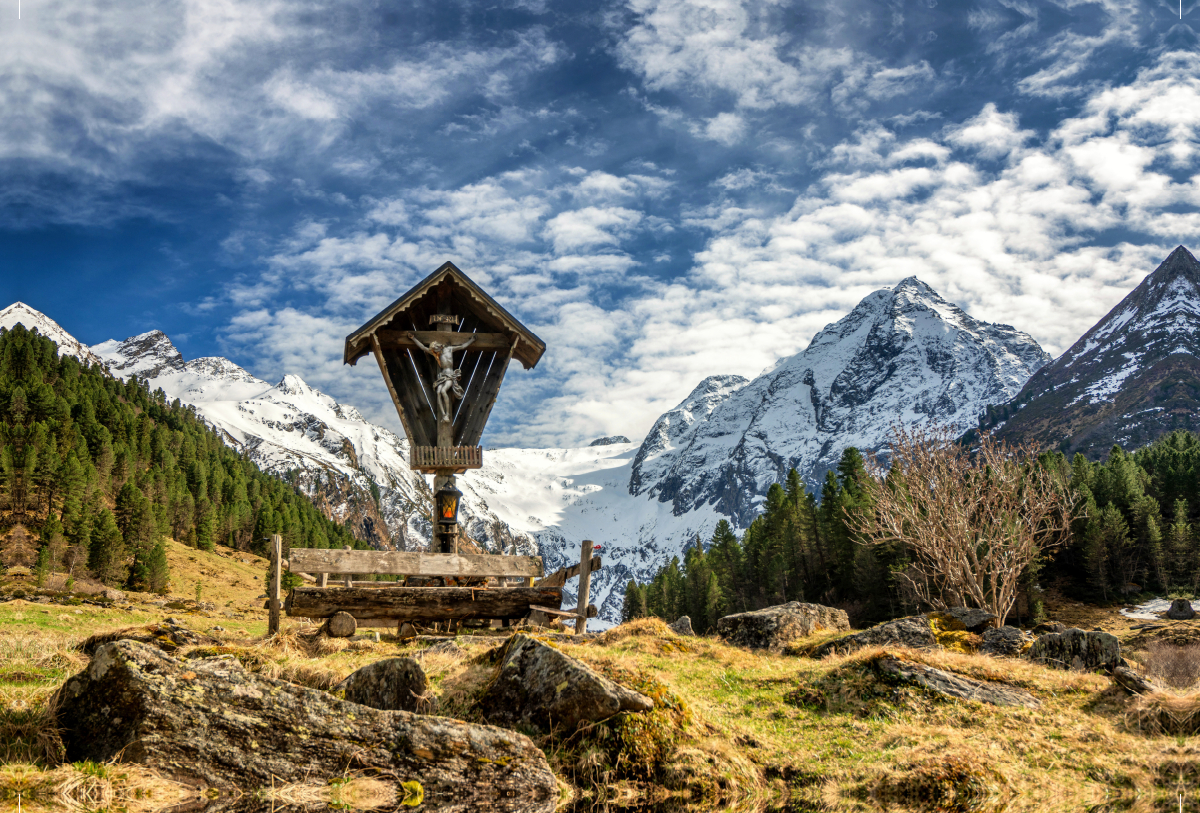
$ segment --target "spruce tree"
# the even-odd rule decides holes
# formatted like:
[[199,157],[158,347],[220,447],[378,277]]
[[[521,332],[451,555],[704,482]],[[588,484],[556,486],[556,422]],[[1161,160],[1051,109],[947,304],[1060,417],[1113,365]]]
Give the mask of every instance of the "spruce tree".
[[127,578],[126,553],[125,544],[112,512],[106,508],[98,513],[92,533],[88,561],[88,567],[100,581],[113,586],[124,584]]

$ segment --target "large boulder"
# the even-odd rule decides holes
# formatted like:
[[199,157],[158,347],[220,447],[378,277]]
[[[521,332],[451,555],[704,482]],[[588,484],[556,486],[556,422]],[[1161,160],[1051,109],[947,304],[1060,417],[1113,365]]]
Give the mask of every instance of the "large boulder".
[[938,647],[938,641],[926,616],[920,615],[897,619],[879,624],[864,631],[825,643],[808,653],[811,657],[818,658],[833,654],[844,655],[869,646],[905,647],[924,650],[930,650]]
[[423,714],[433,713],[437,706],[436,698],[428,692],[428,680],[420,664],[412,658],[391,658],[372,663],[355,671],[345,680],[345,697],[347,701],[383,710],[400,710]]
[[597,673],[586,665],[549,645],[524,634],[515,634],[501,649],[497,675],[481,698],[481,705],[488,722],[502,725],[525,725],[547,731],[554,729],[570,731],[582,723],[602,720],[620,711],[642,712],[654,708],[652,700]]
[[920,686],[937,694],[956,699],[973,700],[999,706],[1021,706],[1032,709],[1040,707],[1040,702],[1026,691],[995,682],[975,680],[922,664],[904,661],[889,657],[883,657],[876,661],[875,665],[879,672],[899,682]]
[[1166,614],[1166,618],[1173,620],[1190,620],[1197,616],[1188,599],[1178,598],[1173,600]]
[[987,655],[1015,657],[1020,655],[1028,642],[1033,639],[1017,627],[1007,626],[985,629],[982,636],[982,643],[979,648],[978,653]]
[[1087,670],[1103,669],[1111,672],[1121,661],[1119,641],[1114,635],[1100,631],[1088,631],[1072,628],[1060,633],[1048,633],[1037,638],[1026,654],[1032,661],[1060,669]]
[[68,762],[121,760],[143,764],[174,780],[238,794],[287,783],[324,782],[358,771],[421,785],[427,809],[450,811],[508,809],[506,800],[520,799],[541,813],[555,809],[557,783],[543,753],[524,735],[503,729],[399,711],[382,711],[340,700],[327,693],[254,674],[227,660],[180,661],[145,643],[123,640],[99,646],[86,670],[68,680],[59,692],[57,711]]
[[718,635],[729,644],[755,649],[764,649],[777,652],[793,641],[823,630],[846,631],[850,629],[849,620],[845,611],[821,605],[797,602],[792,602],[759,610],[726,616],[717,621]]

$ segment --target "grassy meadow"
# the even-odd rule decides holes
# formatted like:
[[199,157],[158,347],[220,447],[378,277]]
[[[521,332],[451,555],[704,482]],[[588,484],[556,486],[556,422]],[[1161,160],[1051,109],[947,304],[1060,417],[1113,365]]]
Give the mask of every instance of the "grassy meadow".
[[[891,650],[891,654],[977,679],[997,681],[1030,691],[1042,704],[1035,710],[952,701],[884,679],[873,667],[881,648],[819,660],[744,651],[710,637],[677,637],[656,619],[642,619],[584,639],[559,634],[542,636],[553,646],[655,699],[656,710],[643,715],[621,715],[574,732],[534,736],[562,781],[564,808],[656,806],[660,809],[799,810],[1102,811],[1200,810],[1200,739],[1155,731],[1147,722],[1144,698],[1130,698],[1103,675],[1052,670],[1023,661],[964,653]],[[285,621],[283,634],[268,640],[261,597],[266,560],[226,549],[207,553],[171,543],[172,597],[132,594],[108,606],[43,604],[21,599],[0,602],[0,809],[152,810],[203,799],[202,794],[133,765],[64,764],[47,708],[56,687],[88,662],[74,647],[89,635],[173,618],[222,642],[189,654],[233,653],[251,671],[327,691],[356,669],[382,657],[419,655],[443,714],[482,723],[474,699],[491,678],[500,631],[456,637],[462,653],[423,652],[435,642],[427,638],[401,643],[385,629],[377,643],[373,629],[350,640],[312,637],[316,625]],[[324,802],[351,809],[407,809],[395,790],[365,777],[348,776],[333,785],[275,788],[269,794],[278,806]],[[1050,617],[1086,628],[1102,627],[1126,639],[1135,634],[1131,622],[1110,609],[1060,602],[1050,604]],[[10,575],[0,585],[5,592],[30,578]],[[1195,698],[1181,691],[1174,702],[1188,708]],[[1174,622],[1183,632],[1199,622]]]

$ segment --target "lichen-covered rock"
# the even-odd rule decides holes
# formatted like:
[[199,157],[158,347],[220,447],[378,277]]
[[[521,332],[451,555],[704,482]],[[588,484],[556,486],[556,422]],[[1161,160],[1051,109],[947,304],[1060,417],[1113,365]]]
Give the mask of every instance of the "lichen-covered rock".
[[729,644],[755,649],[764,649],[777,652],[793,641],[823,630],[845,631],[850,629],[848,615],[842,610],[809,603],[792,602],[759,610],[725,616],[717,621],[718,635]]
[[695,636],[691,621],[690,616],[682,616],[667,627],[677,635],[686,636]]
[[945,696],[958,699],[973,700],[1000,706],[1020,706],[1037,709],[1041,703],[1028,692],[998,683],[971,679],[922,664],[909,662],[883,656],[874,663],[881,673],[901,682],[916,685]]
[[1045,621],[1035,626],[1032,631],[1035,636],[1038,636],[1049,633],[1061,633],[1068,629],[1067,625],[1061,622],[1055,621]]
[[818,647],[809,653],[811,657],[819,658],[832,654],[844,655],[869,646],[896,646],[927,650],[938,648],[938,641],[927,617],[920,615],[897,619],[879,624],[864,631],[828,642]]
[[1166,618],[1173,620],[1190,620],[1197,616],[1188,599],[1178,598],[1173,600],[1166,614]]
[[1050,633],[1040,636],[1034,641],[1027,654],[1032,661],[1056,668],[1077,670],[1114,669],[1121,661],[1119,641],[1113,634],[1100,631],[1088,631],[1072,628],[1060,633]]
[[191,646],[220,646],[222,642],[215,638],[185,627],[177,619],[167,618],[163,622],[137,627],[132,627],[91,636],[77,647],[87,655],[93,656],[97,648],[104,644],[119,640],[129,640],[150,644],[168,653],[173,653],[182,647]]
[[437,705],[436,697],[429,693],[428,680],[419,663],[412,658],[391,658],[369,664],[352,673],[345,681],[345,697],[347,701],[383,710],[400,710],[423,714],[435,713]]
[[982,637],[982,643],[978,650],[980,654],[1013,657],[1020,655],[1026,644],[1033,639],[1020,629],[1008,625],[997,628],[989,628],[984,630]]
[[113,759],[144,764],[177,781],[248,795],[261,788],[292,782],[325,782],[355,771],[420,783],[427,809],[444,812],[511,809],[506,800],[519,799],[532,810],[547,813],[555,808],[558,787],[543,753],[524,735],[502,729],[398,711],[382,711],[340,700],[327,693],[260,676],[220,659],[183,662],[141,642],[123,640],[98,646],[87,670],[69,679],[59,693],[58,717],[68,761],[106,762]]
[[493,724],[530,726],[546,731],[554,730],[571,731],[581,723],[602,720],[620,711],[642,712],[654,708],[652,700],[597,673],[586,665],[549,645],[524,634],[515,634],[503,648],[496,676],[480,700],[486,719]]
[[994,626],[993,622],[999,619],[997,615],[981,609],[962,607],[954,607],[938,613],[930,613],[930,617],[938,617],[941,621],[942,628],[946,630],[962,630],[974,633],[981,634],[987,629]]
[[1150,678],[1137,672],[1126,666],[1118,666],[1113,670],[1112,677],[1114,684],[1130,694],[1137,694],[1141,695],[1148,694],[1162,690],[1162,687]]

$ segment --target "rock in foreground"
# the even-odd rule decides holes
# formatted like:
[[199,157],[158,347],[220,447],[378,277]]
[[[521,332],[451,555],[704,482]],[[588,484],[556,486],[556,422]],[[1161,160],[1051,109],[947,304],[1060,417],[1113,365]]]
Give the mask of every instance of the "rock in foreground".
[[1015,657],[1021,654],[1026,644],[1030,642],[1029,636],[1018,628],[1006,625],[1001,627],[984,629],[982,644],[979,649],[980,654],[999,656]]
[[79,649],[88,656],[93,656],[100,646],[118,640],[128,640],[142,642],[155,646],[168,653],[173,653],[183,647],[192,646],[219,646],[222,642],[215,638],[189,629],[171,617],[161,622],[139,627],[131,627],[115,631],[93,635],[79,645]]
[[1085,631],[1078,629],[1069,629],[1061,633],[1050,633],[1041,636],[1034,641],[1028,652],[1030,660],[1056,668],[1078,670],[1090,670],[1101,669],[1112,671],[1121,662],[1119,641],[1114,635],[1100,631]]
[[518,634],[511,637],[503,649],[497,676],[481,698],[481,704],[488,721],[504,725],[519,724],[549,731],[553,728],[569,732],[581,723],[602,720],[620,711],[645,712],[653,708],[653,701],[637,692],[622,686],[597,673],[581,662],[540,641],[523,634]]
[[850,629],[848,616],[845,611],[815,604],[792,602],[755,611],[725,616],[717,621],[717,632],[728,644],[778,652],[793,641],[823,630],[846,631]]
[[971,679],[922,664],[903,661],[886,656],[876,661],[876,668],[882,673],[902,682],[920,686],[941,695],[958,699],[973,700],[1000,706],[1021,706],[1035,709],[1041,704],[1030,693],[998,683]]
[[690,617],[685,615],[681,617],[667,627],[677,635],[686,636],[694,636],[695,634]]
[[437,705],[436,698],[429,694],[427,678],[419,663],[412,658],[390,658],[369,664],[355,671],[345,680],[345,700],[380,710],[399,710],[422,714],[434,713]]
[[938,642],[927,617],[921,615],[897,619],[879,624],[862,632],[828,642],[808,653],[811,657],[820,658],[831,654],[844,655],[869,646],[899,646],[917,649],[934,649],[938,647]]
[[326,693],[259,676],[224,661],[182,662],[144,643],[124,640],[99,646],[88,669],[69,679],[60,692],[58,716],[69,761],[118,759],[148,765],[175,780],[243,793],[281,783],[327,781],[358,769],[393,778],[395,782],[419,781],[427,809],[442,811],[510,809],[512,800],[521,800],[522,810],[553,811],[556,799],[556,782],[543,753],[524,735],[498,728],[396,711],[380,711],[337,699]]

